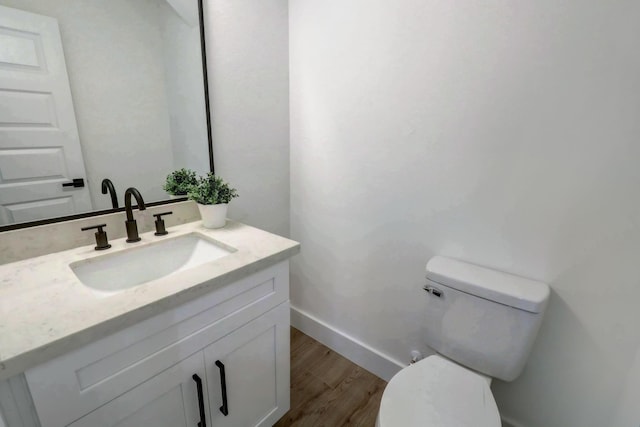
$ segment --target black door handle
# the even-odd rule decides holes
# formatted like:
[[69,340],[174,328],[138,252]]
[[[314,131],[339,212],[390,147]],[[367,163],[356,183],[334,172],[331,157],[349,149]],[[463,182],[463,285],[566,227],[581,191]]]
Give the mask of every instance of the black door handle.
[[196,382],[198,399],[200,419],[200,422],[198,423],[198,427],[206,427],[206,417],[205,413],[204,400],[202,382],[201,378],[197,374],[193,374],[192,379]]
[[226,381],[225,367],[223,363],[219,360],[215,361],[215,365],[219,368],[220,372],[221,389],[222,393],[222,399],[223,403],[221,407],[219,408],[223,415],[227,416],[229,412],[228,407]]
[[68,187],[81,188],[85,186],[83,178],[76,178],[71,182],[62,184],[63,187]]

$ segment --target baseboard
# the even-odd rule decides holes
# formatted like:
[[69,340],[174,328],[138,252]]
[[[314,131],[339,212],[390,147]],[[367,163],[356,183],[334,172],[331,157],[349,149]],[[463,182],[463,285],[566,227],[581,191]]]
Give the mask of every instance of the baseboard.
[[406,366],[406,365],[376,350],[362,342],[350,336],[325,322],[302,310],[291,305],[291,322],[292,326],[325,345],[346,358],[388,382],[400,369]]

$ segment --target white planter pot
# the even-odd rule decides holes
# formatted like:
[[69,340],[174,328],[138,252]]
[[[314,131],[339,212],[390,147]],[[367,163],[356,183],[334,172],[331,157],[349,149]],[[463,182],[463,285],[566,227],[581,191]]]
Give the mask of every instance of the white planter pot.
[[169,194],[169,199],[175,199],[184,198],[188,196],[186,195],[177,195]]
[[226,219],[228,204],[204,205],[197,203],[202,218],[203,226],[206,228],[220,228],[224,227],[226,223]]

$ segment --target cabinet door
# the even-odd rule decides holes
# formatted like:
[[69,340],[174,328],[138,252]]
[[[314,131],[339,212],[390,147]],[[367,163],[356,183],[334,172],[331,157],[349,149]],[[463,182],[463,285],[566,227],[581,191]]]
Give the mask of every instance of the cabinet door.
[[[277,307],[207,347],[204,351],[211,410],[211,425],[217,427],[236,427],[271,426],[289,410],[289,333],[289,302]],[[224,405],[223,392],[226,387],[226,409]],[[223,382],[222,375],[223,368],[225,377]],[[228,410],[227,415],[223,414],[224,409]]]
[[[69,427],[193,427],[199,425],[200,417],[198,391],[196,382],[193,378],[194,374],[198,375],[202,382],[203,404],[207,421],[209,412],[208,408],[205,371],[203,353],[200,351],[178,363],[87,415],[72,423]],[[46,427],[46,420],[43,420],[43,427]]]

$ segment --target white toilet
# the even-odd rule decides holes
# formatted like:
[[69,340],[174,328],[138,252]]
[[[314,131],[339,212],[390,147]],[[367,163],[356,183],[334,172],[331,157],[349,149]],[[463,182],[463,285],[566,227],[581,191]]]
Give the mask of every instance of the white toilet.
[[511,381],[519,376],[529,355],[543,317],[549,296],[549,288],[547,284],[443,257],[437,256],[427,262],[427,283],[425,287],[427,302],[425,322],[426,344],[438,352],[402,370],[391,379],[384,391],[376,425],[380,427],[501,427],[500,415],[490,388],[491,378]]

